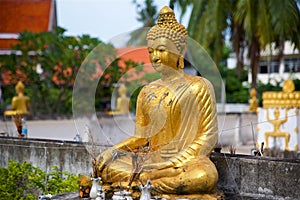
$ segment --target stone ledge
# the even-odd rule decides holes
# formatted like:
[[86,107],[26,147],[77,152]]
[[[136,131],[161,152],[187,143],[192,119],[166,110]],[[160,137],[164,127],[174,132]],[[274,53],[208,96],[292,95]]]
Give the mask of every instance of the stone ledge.
[[[218,188],[224,192],[226,199],[299,199],[300,195],[300,159],[291,159],[264,157],[258,157],[243,155],[234,155],[218,153],[213,153],[210,158],[215,164],[218,170],[219,174]],[[34,166],[38,166],[44,171],[55,165],[59,167],[59,170],[88,175],[90,171],[89,155],[84,144],[72,142],[44,140],[35,140],[15,138],[0,137],[0,167],[7,167],[9,159],[19,162],[30,161]],[[69,196],[69,199],[74,198]]]
[[263,199],[277,199],[279,198],[298,199],[300,195],[300,190],[298,189],[300,185],[300,160],[298,159],[270,158],[272,157],[258,157],[243,155],[220,154],[214,153],[211,156],[212,161],[214,162],[218,170],[219,174],[218,188],[224,192],[225,196],[233,196],[238,199],[238,197],[244,198]]

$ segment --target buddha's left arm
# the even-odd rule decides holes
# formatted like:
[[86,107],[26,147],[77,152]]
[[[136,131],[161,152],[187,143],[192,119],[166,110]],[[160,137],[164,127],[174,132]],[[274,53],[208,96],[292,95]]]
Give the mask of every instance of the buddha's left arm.
[[29,112],[30,106],[30,101],[29,96],[26,100],[26,106]]
[[[196,157],[209,156],[209,155],[217,144],[218,140],[218,126],[217,119],[216,102],[213,87],[210,82],[203,78],[202,84],[197,87],[199,91],[196,91],[196,103],[198,107],[198,112],[199,116],[196,117],[198,122],[198,127],[196,135],[193,141],[175,157],[171,158],[171,162],[176,166],[180,166],[184,163]],[[191,110],[187,110],[184,112],[196,112]]]
[[12,101],[12,105],[11,106],[12,110],[16,110],[17,106],[16,101],[16,97],[13,97]]

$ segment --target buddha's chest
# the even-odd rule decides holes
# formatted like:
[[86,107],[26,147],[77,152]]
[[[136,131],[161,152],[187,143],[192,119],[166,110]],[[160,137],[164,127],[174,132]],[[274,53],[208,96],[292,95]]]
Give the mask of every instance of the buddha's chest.
[[143,109],[144,113],[154,112],[159,113],[164,112],[168,113],[176,111],[178,105],[176,104],[178,101],[178,97],[175,91],[169,88],[155,85],[148,88],[150,89],[144,94],[143,101]]

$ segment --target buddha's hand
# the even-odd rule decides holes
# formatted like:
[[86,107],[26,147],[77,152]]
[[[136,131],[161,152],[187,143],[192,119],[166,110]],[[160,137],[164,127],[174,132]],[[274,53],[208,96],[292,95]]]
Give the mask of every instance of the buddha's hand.
[[145,171],[158,170],[169,168],[174,167],[174,164],[170,161],[166,161],[164,162],[154,163],[146,164],[143,166],[143,170]]
[[144,182],[148,180],[154,180],[163,178],[167,177],[171,177],[178,176],[182,171],[182,169],[177,167],[170,161],[164,161],[166,162],[154,163],[144,165],[144,167],[140,175],[140,181],[141,179],[143,183]]
[[110,149],[107,150],[100,154],[100,155],[97,160],[98,164],[97,164],[98,166],[97,167],[99,172],[102,172],[105,166],[109,164],[112,161],[113,157],[113,151]]

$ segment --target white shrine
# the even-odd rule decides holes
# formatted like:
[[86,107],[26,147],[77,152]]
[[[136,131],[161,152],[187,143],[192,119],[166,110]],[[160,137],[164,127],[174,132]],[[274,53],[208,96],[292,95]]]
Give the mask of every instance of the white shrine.
[[265,149],[285,150],[290,151],[299,151],[300,138],[299,134],[300,116],[299,112],[300,106],[300,92],[294,91],[295,87],[293,82],[291,79],[287,79],[284,83],[282,91],[275,92],[275,91],[263,93],[263,107],[259,109],[258,113],[257,136],[257,141],[260,145],[263,141]]

